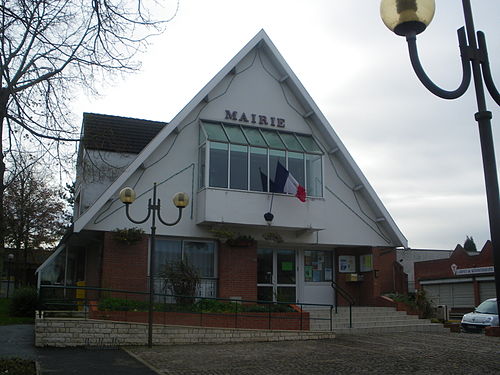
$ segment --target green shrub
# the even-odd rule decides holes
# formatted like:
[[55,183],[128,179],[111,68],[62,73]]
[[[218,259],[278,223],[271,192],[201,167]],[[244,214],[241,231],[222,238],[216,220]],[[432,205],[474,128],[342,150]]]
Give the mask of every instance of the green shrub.
[[0,374],[19,375],[35,375],[36,373],[35,363],[33,361],[17,358],[9,358],[7,359],[0,359]]
[[149,307],[148,301],[142,301],[132,300],[120,298],[109,297],[100,300],[98,304],[98,309],[102,311],[147,311]]
[[33,288],[26,287],[24,288],[20,288],[15,291],[12,297],[9,309],[10,316],[21,317],[33,317],[38,306],[38,295],[37,290]]

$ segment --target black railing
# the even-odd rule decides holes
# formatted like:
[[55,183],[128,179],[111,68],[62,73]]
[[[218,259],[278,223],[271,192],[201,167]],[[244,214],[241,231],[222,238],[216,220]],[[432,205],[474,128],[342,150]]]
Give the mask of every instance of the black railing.
[[339,294],[348,302],[349,306],[349,328],[352,328],[352,307],[355,303],[355,301],[351,294],[346,291],[346,290],[342,288],[333,280],[332,279],[331,284],[331,285],[334,290],[335,294],[335,313],[337,313],[338,301],[338,297],[337,295]]
[[[332,331],[333,305],[329,304],[318,304],[235,299],[225,298],[184,296],[169,294],[155,293],[154,316],[154,324],[207,326],[233,328],[282,329],[309,330],[311,320],[329,320]],[[40,285],[40,312],[47,316],[51,314],[57,316],[59,310],[74,311],[70,314],[87,319],[98,319],[121,320],[131,322],[145,322],[149,293],[124,290],[92,287],[45,285]],[[304,307],[321,307],[330,309],[330,318],[312,317],[304,311]],[[180,304],[170,302],[177,299],[190,300],[190,303]]]

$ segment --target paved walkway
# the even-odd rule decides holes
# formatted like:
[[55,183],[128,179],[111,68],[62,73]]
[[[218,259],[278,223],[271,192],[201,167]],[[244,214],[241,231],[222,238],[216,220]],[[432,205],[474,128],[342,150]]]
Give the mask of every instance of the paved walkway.
[[342,336],[332,340],[323,340],[295,342],[226,344],[220,345],[187,345],[171,347],[159,347],[151,349],[135,347],[127,350],[154,368],[159,374],[178,375],[210,375],[229,374],[248,375],[271,374],[290,375],[305,374],[309,375],[342,374],[451,374],[455,375],[486,374],[500,374],[500,338],[484,336],[480,334],[432,333],[408,333]]
[[0,357],[21,357],[39,360],[43,374],[142,375],[166,374],[171,375],[230,375],[305,374],[309,375],[344,374],[450,374],[457,375],[482,374],[500,374],[500,338],[478,334],[424,333],[401,333],[370,335],[341,336],[336,339],[294,342],[248,343],[213,345],[185,345],[148,348],[144,347],[132,347],[125,350],[93,349],[77,349],[37,348],[33,346],[33,325],[15,325],[11,326],[0,326]]
[[132,357],[122,350],[72,348],[59,349],[57,348],[34,348],[34,325],[10,325],[8,326],[0,326],[0,358],[17,357],[36,360],[39,362],[43,374],[66,375],[141,375],[155,375],[156,373],[143,364]]

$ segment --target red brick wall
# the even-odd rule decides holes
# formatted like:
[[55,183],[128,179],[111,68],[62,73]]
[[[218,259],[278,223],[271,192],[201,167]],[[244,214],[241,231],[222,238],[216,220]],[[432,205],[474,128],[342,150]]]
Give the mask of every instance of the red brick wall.
[[104,235],[104,241],[102,255],[102,270],[101,287],[106,288],[127,290],[134,291],[147,291],[148,285],[147,275],[148,265],[148,238],[146,235],[143,240],[135,244],[131,245],[126,244],[117,241],[112,238],[112,233],[106,232]]
[[218,262],[218,275],[219,279],[218,290],[218,297],[222,298],[237,297],[241,297],[242,299],[253,300],[257,300],[257,246],[245,247],[232,247],[221,243],[219,247]]
[[[384,293],[395,292],[403,293],[407,292],[407,276],[398,265],[396,261],[396,251],[391,248],[342,248],[336,250],[336,263],[338,268],[338,255],[355,255],[357,258],[357,273],[363,277],[362,281],[352,282],[346,281],[348,274],[344,273],[336,272],[336,281],[339,286],[347,291],[354,297],[356,305],[366,306],[377,305],[377,298]],[[373,254],[373,267],[374,271],[364,272],[360,272],[359,255]],[[346,301],[343,297],[339,296],[338,305],[347,305]]]
[[493,264],[493,249],[490,241],[488,241],[483,248],[481,252],[476,255],[469,255],[459,244],[455,249],[450,258],[425,261],[415,262],[414,267],[416,285],[416,289],[420,287],[419,280],[433,279],[450,278],[456,277],[452,270],[451,265],[454,264],[460,269],[465,268],[472,268],[492,266]]

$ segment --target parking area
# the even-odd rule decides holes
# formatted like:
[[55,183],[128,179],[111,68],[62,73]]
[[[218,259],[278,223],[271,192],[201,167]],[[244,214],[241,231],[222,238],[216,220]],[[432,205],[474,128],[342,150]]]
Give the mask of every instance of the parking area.
[[128,352],[160,374],[178,375],[259,374],[409,374],[500,374],[500,337],[488,337],[481,334],[433,333],[407,333],[349,336],[342,336],[332,340],[323,340],[292,342],[258,343],[245,343],[214,345],[185,345],[166,347],[155,347],[151,349],[141,347],[127,348]]

